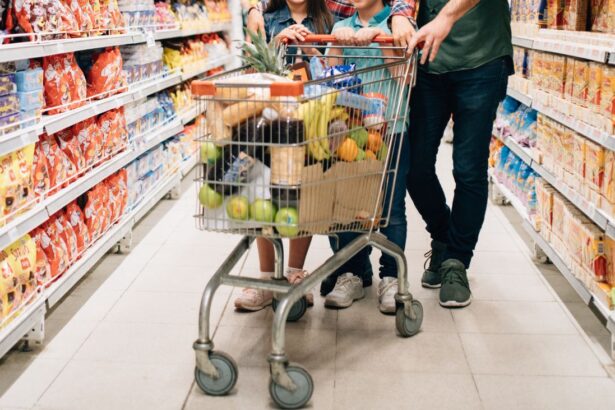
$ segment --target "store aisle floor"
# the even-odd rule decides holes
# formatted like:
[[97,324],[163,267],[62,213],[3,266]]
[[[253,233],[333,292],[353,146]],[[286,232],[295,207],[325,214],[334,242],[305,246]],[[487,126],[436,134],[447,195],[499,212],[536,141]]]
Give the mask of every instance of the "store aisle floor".
[[[444,310],[437,305],[437,292],[421,289],[419,280],[429,239],[415,210],[409,211],[410,231],[407,249],[412,291],[426,308],[422,333],[407,340],[395,336],[394,318],[382,316],[377,310],[376,287],[369,288],[366,298],[345,311],[325,310],[322,298],[317,297],[315,305],[300,322],[288,325],[287,338],[290,361],[305,365],[315,379],[315,393],[310,404],[313,409],[360,409],[389,408],[436,409],[545,409],[615,409],[615,382],[609,376],[613,366],[605,353],[586,336],[532,262],[527,247],[499,209],[490,205],[470,275],[475,301],[465,310]],[[224,288],[216,297],[213,312],[216,328],[214,340],[217,348],[231,354],[239,365],[239,382],[230,396],[219,398],[207,397],[193,384],[194,356],[191,346],[196,336],[199,301],[206,282],[238,238],[196,231],[192,218],[195,190],[186,189],[180,200],[161,203],[135,231],[135,248],[127,255],[108,255],[49,316],[47,342],[30,353],[12,352],[0,366],[0,408],[83,409],[256,409],[272,407],[268,392],[269,375],[266,358],[270,348],[270,309],[253,314],[235,313],[231,301],[239,290]],[[326,240],[318,237],[308,255],[308,268],[313,269],[330,253]],[[255,251],[250,253],[236,269],[236,274],[255,275],[258,264]],[[443,146],[441,166],[448,191],[452,193],[450,171],[451,147]]]

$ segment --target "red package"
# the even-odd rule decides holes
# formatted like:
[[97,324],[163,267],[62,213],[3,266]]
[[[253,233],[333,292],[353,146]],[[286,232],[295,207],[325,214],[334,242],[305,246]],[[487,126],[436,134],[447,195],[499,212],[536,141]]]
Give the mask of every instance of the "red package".
[[[78,35],[78,26],[77,21],[71,10],[60,0],[15,0],[11,2],[8,10],[6,27],[9,32],[42,33],[52,33],[42,36],[42,40],[47,40],[65,38],[69,35],[74,36]],[[30,36],[31,41],[35,40],[35,36]]]
[[107,28],[114,34],[118,34],[122,33],[125,25],[123,16],[119,9],[118,5],[117,0],[100,0],[100,4],[101,14],[105,23]]
[[100,98],[104,98],[117,92],[122,86],[123,61],[118,47],[111,47],[99,53],[94,54],[93,59],[93,63],[87,75],[88,84],[87,95],[91,97]]
[[70,109],[74,109],[82,106],[86,103],[87,93],[87,84],[85,76],[83,72],[77,63],[73,53],[70,53],[65,61],[65,69],[66,77],[70,87],[71,99]]
[[31,174],[33,189],[36,196],[44,196],[50,188],[50,178],[49,165],[47,157],[43,151],[43,148],[40,141],[35,146],[33,166],[33,171]]
[[103,148],[104,156],[109,156],[121,149],[127,144],[127,137],[126,122],[123,107],[122,108],[108,111],[99,116],[97,123],[103,136]]
[[56,215],[56,220],[55,220],[58,231],[59,234],[66,244],[69,255],[69,259],[71,263],[75,261],[79,256],[78,248],[77,243],[77,238],[75,233],[65,217],[63,212],[58,212]]
[[42,134],[40,141],[43,148],[43,152],[47,157],[49,163],[50,177],[50,193],[52,195],[62,188],[64,184],[68,183],[77,173],[76,167],[60,148],[55,138],[54,138]]
[[42,246],[42,237],[44,233],[43,229],[39,227],[34,230],[30,233],[36,245],[36,259],[35,274],[37,281],[39,285],[44,286],[48,283],[51,278],[51,267]]
[[69,80],[65,72],[66,54],[61,54],[57,55],[47,56],[43,58],[44,81],[46,108],[59,107],[48,111],[51,115],[64,112],[68,109],[68,105],[72,100]]
[[76,22],[82,36],[88,36],[94,28],[94,23],[93,19],[94,15],[94,12],[91,5],[89,1],[85,0],[66,0],[67,5],[75,16]]
[[56,139],[58,144],[60,148],[73,164],[77,172],[78,173],[86,168],[86,162],[85,157],[82,152],[78,141],[71,129],[66,129],[55,134]]
[[74,125],[71,129],[78,142],[81,151],[84,157],[86,166],[89,167],[99,162],[103,155],[103,147],[102,134],[95,119],[96,118],[90,118]]
[[65,217],[70,224],[76,236],[77,242],[77,248],[79,255],[90,245],[90,234],[86,225],[84,216],[83,212],[76,202],[71,202],[67,207],[65,213]]
[[111,223],[111,212],[110,205],[109,192],[108,188],[106,184],[100,184],[98,186],[101,204],[105,206],[101,206],[99,210],[99,215],[101,223],[101,232],[105,232],[110,227]]
[[49,262],[51,275],[52,278],[61,274],[68,269],[69,264],[68,251],[66,245],[58,234],[56,225],[53,217],[42,226],[43,232],[41,235],[41,244]]
[[101,221],[99,218],[99,211],[101,207],[100,198],[97,191],[97,187],[95,187],[86,193],[86,198],[87,196],[87,201],[83,211],[87,228],[90,234],[90,238],[93,243],[97,239],[101,232]]

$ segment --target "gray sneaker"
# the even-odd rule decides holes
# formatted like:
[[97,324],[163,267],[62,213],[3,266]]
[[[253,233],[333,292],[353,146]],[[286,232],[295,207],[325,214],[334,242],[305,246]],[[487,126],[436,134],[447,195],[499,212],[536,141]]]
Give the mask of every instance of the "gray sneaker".
[[351,306],[355,300],[363,299],[364,295],[363,283],[361,279],[351,273],[346,273],[338,277],[334,289],[325,297],[325,306],[332,308],[346,308]]
[[467,307],[471,302],[472,296],[469,285],[465,265],[459,261],[454,259],[448,259],[442,263],[441,267],[439,272],[442,278],[442,285],[439,296],[441,306],[450,308]]
[[[432,239],[431,250],[425,254],[426,260],[424,266],[425,270],[421,280],[422,286],[425,288],[436,289],[441,287],[442,279],[439,270],[444,259],[444,255],[446,251],[446,244]],[[430,266],[427,266],[428,262]]]
[[396,306],[395,295],[398,290],[398,279],[393,277],[384,277],[380,282],[378,287],[379,309],[381,313],[386,314],[396,314]]

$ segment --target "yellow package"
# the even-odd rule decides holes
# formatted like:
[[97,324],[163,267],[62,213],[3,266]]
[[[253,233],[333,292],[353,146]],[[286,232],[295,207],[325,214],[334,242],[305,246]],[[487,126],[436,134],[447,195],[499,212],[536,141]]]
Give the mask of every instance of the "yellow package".
[[585,31],[587,22],[587,16],[588,0],[565,0],[565,7],[563,21],[564,30],[581,31]]
[[552,71],[552,89],[559,97],[563,96],[565,87],[566,71],[567,73],[566,64],[567,58],[564,56],[556,55],[552,55],[552,61],[551,65]]
[[606,201],[611,204],[615,204],[615,152],[610,150],[606,150],[605,153],[604,169],[602,189],[602,194]]
[[[12,268],[13,274],[19,285],[19,299],[21,304],[25,303],[36,292],[37,286],[37,282],[35,274],[36,260],[36,247],[34,241],[28,234],[21,238],[9,246],[6,250],[8,256],[8,261]],[[20,306],[14,306],[15,309]]]
[[611,120],[615,128],[615,67],[609,66],[603,66],[600,105],[600,113],[606,118]]
[[606,259],[606,270],[605,279],[611,286],[615,286],[615,240],[607,236],[604,241],[604,251]]
[[591,110],[595,112],[599,112],[600,108],[601,94],[602,80],[602,76],[603,64],[598,63],[590,62],[589,67],[589,77],[587,98],[588,106]]
[[18,306],[20,302],[19,282],[13,272],[11,264],[9,262],[9,253],[5,250],[1,250],[0,253],[0,324],[12,313],[16,306]]
[[538,178],[535,183],[538,208],[538,212],[540,216],[541,224],[541,230],[545,229],[552,230],[552,221],[553,203],[554,191],[552,187],[542,179]]
[[582,232],[581,251],[581,266],[593,274],[593,279],[599,281],[604,281],[606,277],[607,262],[604,250],[604,241],[605,235],[599,228],[590,221],[585,218],[586,220],[581,227]]
[[19,185],[18,170],[11,154],[8,154],[0,158],[0,209],[1,213],[0,218],[3,222],[7,222],[17,214],[18,204],[21,194]]
[[558,193],[553,193],[552,218],[552,233],[560,238],[563,238],[564,228],[565,204],[566,200]]
[[585,177],[584,181],[589,188],[598,192],[601,192],[602,183],[604,175],[605,157],[605,151],[603,147],[592,142],[593,141],[586,140],[585,145]]
[[575,74],[574,65],[574,58],[567,57],[565,82],[564,95],[564,99],[571,101],[572,99],[574,83],[574,72]]
[[575,60],[574,65],[574,78],[572,92],[572,101],[576,104],[585,107],[587,106],[587,100],[589,80],[589,63],[584,61]]
[[33,167],[35,144],[31,144],[23,148],[12,153],[12,160],[15,167],[20,193],[18,197],[16,206],[20,212],[24,212],[26,210],[33,204],[34,198],[34,194],[31,175]]

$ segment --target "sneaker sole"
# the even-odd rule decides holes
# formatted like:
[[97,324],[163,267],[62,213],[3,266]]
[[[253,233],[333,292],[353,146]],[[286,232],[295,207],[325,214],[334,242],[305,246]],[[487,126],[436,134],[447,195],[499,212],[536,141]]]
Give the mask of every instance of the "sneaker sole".
[[440,306],[447,308],[461,308],[466,307],[471,304],[472,298],[471,296],[467,301],[460,302],[456,301],[439,302]]
[[355,298],[348,304],[341,304],[336,301],[332,301],[330,302],[325,300],[324,306],[327,308],[336,309],[345,309],[350,307],[356,301],[363,299],[365,296],[364,292],[360,297]]
[[266,308],[272,304],[271,302],[268,303],[263,305],[255,306],[243,306],[235,304],[235,310],[239,312],[256,312],[262,310]]
[[379,305],[379,310],[382,314],[387,315],[392,315],[396,314],[396,309],[394,306],[392,309],[388,308],[383,308],[383,306],[381,305]]
[[441,288],[441,283],[439,284],[434,285],[424,282],[421,283],[421,284],[423,288],[432,289],[437,289]]

